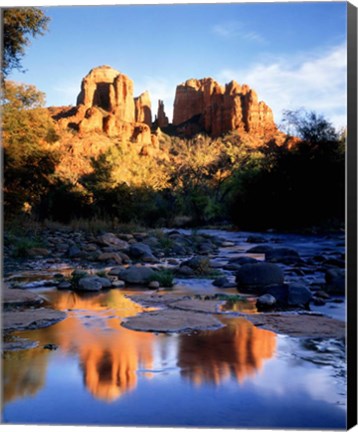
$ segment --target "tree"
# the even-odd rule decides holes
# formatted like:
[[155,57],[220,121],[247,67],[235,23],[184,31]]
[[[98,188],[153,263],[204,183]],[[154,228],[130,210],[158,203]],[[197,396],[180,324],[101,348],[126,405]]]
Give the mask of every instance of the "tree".
[[44,94],[38,91],[35,86],[21,84],[17,84],[11,81],[5,81],[1,100],[2,114],[2,136],[4,160],[4,200],[6,215],[20,212],[25,209],[30,210],[39,203],[41,197],[46,191],[50,184],[58,159],[57,153],[51,149],[51,144],[58,139],[53,122],[47,110],[42,107],[44,100]]
[[312,111],[306,111],[302,109],[294,111],[288,110],[284,111],[283,124],[291,135],[297,135],[301,140],[312,143],[337,142],[339,138],[338,134],[331,123],[322,116]]
[[30,43],[29,36],[35,37],[38,35],[43,35],[47,30],[49,19],[40,8],[26,7],[24,8],[6,8],[3,12],[3,47],[2,70],[3,77],[6,77],[12,69],[23,70],[21,63],[21,60],[24,55],[25,49]]

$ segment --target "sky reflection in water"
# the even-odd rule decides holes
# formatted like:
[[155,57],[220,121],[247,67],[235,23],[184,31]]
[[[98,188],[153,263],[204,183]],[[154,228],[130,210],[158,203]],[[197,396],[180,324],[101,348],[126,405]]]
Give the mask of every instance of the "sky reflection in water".
[[[31,350],[5,353],[4,362],[4,421],[12,423],[95,424],[124,425],[181,425],[261,427],[318,427],[343,428],[345,424],[345,409],[335,387],[329,368],[321,368],[312,363],[300,361],[292,355],[299,343],[256,327],[243,318],[223,318],[227,326],[216,331],[201,332],[191,335],[162,335],[132,331],[121,326],[120,321],[141,312],[142,308],[128,299],[117,289],[107,293],[79,295],[73,292],[47,292],[55,308],[70,311],[67,319],[49,328],[28,332],[18,332],[19,336],[40,341],[40,347]],[[42,349],[48,342],[60,346],[56,352]]]

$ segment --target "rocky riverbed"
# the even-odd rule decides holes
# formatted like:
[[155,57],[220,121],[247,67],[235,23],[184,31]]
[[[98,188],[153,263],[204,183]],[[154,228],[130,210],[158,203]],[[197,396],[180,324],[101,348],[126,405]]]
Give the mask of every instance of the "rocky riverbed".
[[[327,365],[323,373],[339,386],[339,405],[344,407],[345,377],[345,277],[344,236],[339,234],[322,236],[268,233],[259,234],[218,230],[156,230],[133,233],[107,232],[92,234],[64,229],[42,231],[42,247],[30,248],[22,258],[16,257],[16,245],[6,242],[4,261],[5,279],[2,292],[4,341],[2,349],[5,361],[17,361],[21,358],[44,358],[42,352],[59,352],[54,358],[76,352],[86,365],[97,351],[111,353],[110,368],[129,368],[131,374],[138,374],[142,349],[152,352],[155,344],[165,342],[165,350],[172,350],[173,337],[180,337],[184,347],[188,340],[198,340],[198,348],[189,348],[190,368],[203,368],[194,373],[197,381],[216,370],[220,358],[220,367],[241,368],[255,360],[246,372],[236,372],[246,376],[251,366],[256,370],[265,358],[285,359],[285,353],[310,363]],[[206,359],[213,357],[215,366],[196,358],[204,348]],[[125,385],[117,382],[105,391],[117,393]],[[86,388],[98,396],[103,390],[87,382]],[[181,371],[185,376],[184,360],[177,359]],[[165,375],[165,361],[159,369]],[[124,358],[116,360],[122,349]],[[7,379],[7,393],[12,385]],[[137,359],[133,364],[128,355]],[[133,354],[127,352],[131,345]]]
[[[72,290],[76,292],[91,292],[137,286],[144,294],[131,296],[132,300],[147,303],[167,311],[160,314],[143,314],[131,320],[141,323],[140,329],[148,331],[173,331],[172,324],[175,315],[176,331],[187,331],[214,327],[212,314],[227,313],[236,314],[229,308],[219,309],[226,304],[250,304],[253,308],[248,312],[263,312],[257,317],[248,317],[257,325],[267,326],[276,331],[302,336],[344,336],[344,324],[327,313],[327,308],[336,309],[340,303],[344,303],[345,283],[344,235],[322,237],[275,234],[232,233],[223,231],[207,231],[197,232],[161,230],[135,233],[104,233],[97,235],[65,229],[52,231],[46,229],[42,234],[44,247],[35,247],[26,251],[26,259],[14,259],[14,250],[10,243],[5,250],[5,287],[3,291],[3,307],[5,311],[2,328],[8,333],[13,330],[50,325],[65,317],[65,313],[55,312],[48,303],[44,308],[42,297],[35,294],[37,289],[43,287],[56,290]],[[183,297],[183,283],[200,278],[204,282],[194,291],[187,287]],[[207,326],[204,317],[200,315],[200,324],[188,324],[188,314],[206,314]],[[160,330],[151,324],[151,317],[161,316]],[[179,314],[172,311],[180,307],[183,312],[183,326],[178,325]],[[127,321],[126,326],[132,327],[132,323]],[[242,315],[244,311],[235,313]],[[165,289],[165,295],[160,294]]]

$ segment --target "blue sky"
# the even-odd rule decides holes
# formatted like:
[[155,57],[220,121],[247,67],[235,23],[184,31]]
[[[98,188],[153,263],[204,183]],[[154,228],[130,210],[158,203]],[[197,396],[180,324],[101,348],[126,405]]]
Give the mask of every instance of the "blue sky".
[[304,107],[323,114],[338,127],[346,125],[346,2],[319,2],[315,3],[262,3],[165,5],[75,6],[44,7],[45,12],[51,19],[49,32],[45,36],[36,38],[27,50],[23,62],[26,73],[12,72],[8,79],[34,84],[46,93],[47,105],[64,105],[75,104],[81,81],[91,68],[105,64],[113,67],[134,80],[135,96],[146,90],[150,91],[154,113],[159,98],[164,100],[167,114],[171,117],[176,85],[190,78],[201,78],[211,76],[222,84],[234,79],[241,84],[246,83],[256,90],[260,99],[265,101],[273,109],[276,122],[280,123],[282,110]]

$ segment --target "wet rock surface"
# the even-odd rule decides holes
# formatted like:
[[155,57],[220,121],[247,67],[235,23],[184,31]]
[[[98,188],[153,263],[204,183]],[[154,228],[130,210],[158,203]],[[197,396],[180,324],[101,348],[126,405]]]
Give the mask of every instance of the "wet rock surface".
[[[110,289],[122,289],[133,286],[140,286],[151,306],[169,309],[180,308],[187,312],[212,314],[219,313],[220,300],[212,297],[213,293],[224,292],[230,294],[248,292],[258,297],[257,306],[259,310],[282,311],[315,308],[334,316],[340,302],[344,293],[345,276],[342,261],[344,257],[344,243],[338,235],[316,237],[268,233],[258,234],[236,233],[211,230],[192,233],[184,230],[171,230],[141,231],[129,233],[113,232],[103,232],[97,235],[90,233],[68,229],[45,229],[42,234],[47,254],[16,259],[10,243],[5,249],[5,269],[8,285],[5,295],[4,309],[38,307],[44,300],[33,291],[37,289],[50,289],[101,292]],[[149,293],[159,289],[163,285],[154,277],[164,270],[171,272],[175,278],[173,295],[169,294],[149,298]],[[189,294],[182,296],[181,289],[190,290],[190,279],[200,288],[201,299]],[[308,315],[301,318],[303,322],[310,322],[315,319],[324,326],[324,322],[321,317]],[[298,320],[292,314],[279,318],[288,322]],[[287,334],[295,334],[296,330],[287,325]],[[21,277],[16,276],[15,269],[21,269]],[[143,300],[136,294],[138,301]]]
[[61,311],[55,310],[48,308],[38,308],[34,309],[30,309],[11,311],[4,311],[3,316],[2,325],[5,332],[28,329],[35,329],[47,327],[52,325],[66,318],[66,313]]
[[165,310],[144,313],[127,319],[122,325],[127,328],[140,331],[161,332],[174,332],[178,333],[187,332],[191,332],[195,330],[213,330],[223,327],[223,324],[216,318],[210,314],[197,313],[180,310],[169,309]]

